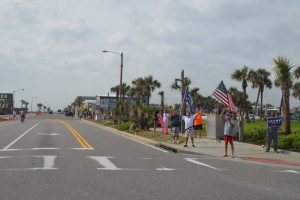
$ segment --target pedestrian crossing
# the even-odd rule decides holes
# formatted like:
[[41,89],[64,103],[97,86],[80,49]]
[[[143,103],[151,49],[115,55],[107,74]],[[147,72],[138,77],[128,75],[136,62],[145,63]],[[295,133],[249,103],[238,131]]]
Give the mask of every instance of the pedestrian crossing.
[[[90,164],[89,166],[96,171],[109,172],[109,171],[114,172],[128,171],[137,172],[153,171],[171,173],[178,170],[182,170],[182,168],[178,169],[174,167],[174,163],[165,161],[161,158],[142,157],[138,158],[132,158],[132,165],[128,167],[128,164],[122,164],[122,160],[120,157],[112,156],[94,156],[83,155],[79,158],[83,163]],[[62,169],[62,163],[69,158],[64,156],[49,154],[51,155],[25,155],[27,156],[18,155],[0,156],[0,171],[14,172],[31,171],[56,171]],[[179,164],[185,167],[194,167],[198,168],[205,169],[219,173],[227,170],[202,161],[206,159],[203,159],[194,157],[184,158],[172,158],[176,163],[183,162]],[[269,173],[276,173],[287,174],[300,175],[300,171],[288,169],[284,170],[274,170]],[[70,168],[76,168],[76,166],[70,166]],[[161,161],[163,162],[154,162],[152,161]],[[149,163],[156,163],[149,165]]]

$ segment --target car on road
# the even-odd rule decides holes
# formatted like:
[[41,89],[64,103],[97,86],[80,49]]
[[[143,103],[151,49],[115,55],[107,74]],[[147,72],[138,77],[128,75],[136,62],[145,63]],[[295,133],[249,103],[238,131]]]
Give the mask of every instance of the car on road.
[[66,111],[65,116],[69,117],[73,117],[74,116],[73,112],[69,111],[70,112],[67,112]]

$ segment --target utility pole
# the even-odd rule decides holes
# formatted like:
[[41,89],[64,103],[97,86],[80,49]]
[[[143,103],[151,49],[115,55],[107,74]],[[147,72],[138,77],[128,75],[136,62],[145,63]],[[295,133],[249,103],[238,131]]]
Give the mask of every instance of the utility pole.
[[[181,83],[181,111],[180,109],[181,115],[186,115],[186,103],[184,102],[185,86],[184,70],[182,70],[181,73],[181,78],[179,79],[176,78],[175,80],[175,84],[178,88],[179,86],[177,85],[177,81],[180,81]],[[184,125],[182,120],[181,123],[181,132],[184,133]]]

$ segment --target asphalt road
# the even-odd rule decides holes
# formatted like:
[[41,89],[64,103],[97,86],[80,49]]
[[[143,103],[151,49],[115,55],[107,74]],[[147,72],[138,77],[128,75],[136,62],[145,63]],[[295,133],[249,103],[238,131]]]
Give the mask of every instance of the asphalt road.
[[25,123],[18,122],[0,125],[0,200],[24,199],[33,200],[97,200],[101,199],[108,200],[132,199],[137,200],[149,199],[153,200],[200,199],[241,199],[245,200],[262,199],[289,199],[293,200],[300,199],[300,169],[244,162],[229,158],[218,158],[188,154],[174,153],[135,141],[88,124],[82,121],[57,115],[52,115],[37,119],[26,120]]

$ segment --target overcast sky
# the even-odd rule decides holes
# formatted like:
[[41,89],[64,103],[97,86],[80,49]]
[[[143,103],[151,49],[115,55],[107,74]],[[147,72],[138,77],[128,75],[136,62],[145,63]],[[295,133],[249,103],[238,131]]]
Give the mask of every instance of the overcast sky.
[[[151,75],[162,83],[162,87],[152,94],[151,102],[159,103],[158,91],[164,90],[166,103],[171,104],[180,101],[179,93],[171,90],[170,86],[174,79],[180,77],[181,70],[185,70],[185,74],[192,79],[192,87],[199,87],[202,95],[207,96],[211,94],[222,79],[227,87],[235,86],[241,90],[241,83],[231,80],[231,73],[245,65],[254,69],[265,68],[273,73],[273,58],[280,56],[286,56],[295,65],[300,66],[300,0],[150,0],[8,0],[0,0],[0,92],[10,93],[14,90],[25,88],[25,92],[16,92],[17,107],[21,98],[30,102],[33,97],[37,96],[37,101],[48,105],[55,109],[63,108],[72,102],[77,95],[107,95],[111,87],[119,84],[120,70],[120,55],[101,52],[105,49],[118,52],[124,52],[124,60],[123,81],[129,84],[137,77]],[[265,102],[278,106],[280,102],[280,91],[276,88],[266,91],[264,96]],[[248,86],[250,100],[255,102],[257,91]],[[291,97],[292,106],[298,106],[300,101]]]

